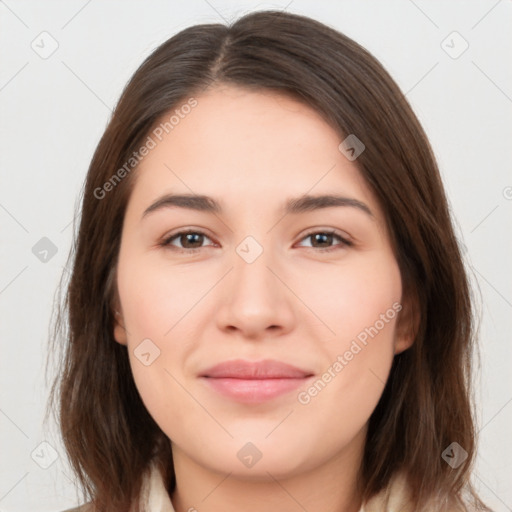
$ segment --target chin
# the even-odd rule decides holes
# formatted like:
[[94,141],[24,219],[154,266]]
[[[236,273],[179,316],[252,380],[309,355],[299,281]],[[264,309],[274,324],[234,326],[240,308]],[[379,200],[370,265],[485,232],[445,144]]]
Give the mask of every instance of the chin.
[[[304,448],[308,446],[302,438],[293,443],[288,437],[288,443],[283,444],[282,440],[256,439],[246,436],[243,441],[241,438],[230,439],[228,443],[213,441],[210,449],[202,451],[198,457],[194,457],[201,466],[208,467],[217,472],[225,474],[230,473],[237,478],[253,480],[267,480],[270,476],[280,479],[291,477],[313,468],[317,465],[322,463],[322,457],[309,444],[309,450],[305,453]],[[328,458],[327,452],[324,458]]]

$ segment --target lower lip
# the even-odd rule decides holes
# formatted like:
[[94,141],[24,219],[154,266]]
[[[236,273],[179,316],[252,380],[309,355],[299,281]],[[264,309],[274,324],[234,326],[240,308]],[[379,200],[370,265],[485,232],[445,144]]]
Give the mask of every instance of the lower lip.
[[258,403],[265,402],[284,394],[289,393],[305,383],[310,378],[283,378],[261,379],[218,378],[208,378],[206,377],[202,379],[212,388],[219,393],[236,401],[247,403]]

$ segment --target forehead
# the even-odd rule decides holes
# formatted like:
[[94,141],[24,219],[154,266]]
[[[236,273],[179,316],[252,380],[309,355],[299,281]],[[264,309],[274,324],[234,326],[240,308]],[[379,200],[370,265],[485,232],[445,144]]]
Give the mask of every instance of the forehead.
[[[316,111],[291,97],[271,91],[254,91],[231,86],[219,86],[193,98],[196,106],[180,111],[180,104],[160,118],[149,134],[156,144],[138,166],[136,184],[133,194],[147,202],[164,192],[197,193],[239,202],[252,201],[256,207],[262,208],[273,202],[282,201],[289,196],[338,192],[374,204],[374,200],[355,162],[349,161],[338,149],[342,137]],[[191,103],[186,98],[182,104]]]

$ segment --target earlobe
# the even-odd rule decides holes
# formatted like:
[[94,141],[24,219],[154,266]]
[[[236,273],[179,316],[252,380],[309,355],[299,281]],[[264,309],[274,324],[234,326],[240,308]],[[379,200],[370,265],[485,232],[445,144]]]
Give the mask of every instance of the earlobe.
[[412,333],[407,336],[400,336],[398,332],[395,341],[394,350],[394,354],[396,355],[408,349],[412,346],[414,341],[414,336],[413,338]]
[[119,293],[115,283],[116,277],[116,269],[114,266],[109,273],[107,289],[111,298],[110,301],[110,311],[113,318],[113,336],[116,342],[122,345],[127,345],[127,335],[124,318],[122,312]]
[[395,334],[394,353],[396,355],[410,348],[413,344],[418,332],[420,316],[419,313],[419,304],[416,296],[405,301],[402,309],[399,313],[396,325]]
[[113,334],[115,341],[123,345],[127,345],[127,340],[126,331],[125,327],[124,320],[120,312],[116,308],[114,311],[114,327]]

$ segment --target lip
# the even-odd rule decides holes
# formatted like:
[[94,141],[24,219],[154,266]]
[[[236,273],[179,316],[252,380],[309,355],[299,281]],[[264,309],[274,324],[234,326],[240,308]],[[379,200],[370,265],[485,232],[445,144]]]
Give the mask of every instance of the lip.
[[267,401],[289,392],[304,384],[306,380],[313,376],[312,372],[275,360],[265,360],[254,362],[237,359],[218,364],[201,372],[199,376],[210,388],[224,396],[236,401],[247,403],[259,403]]

